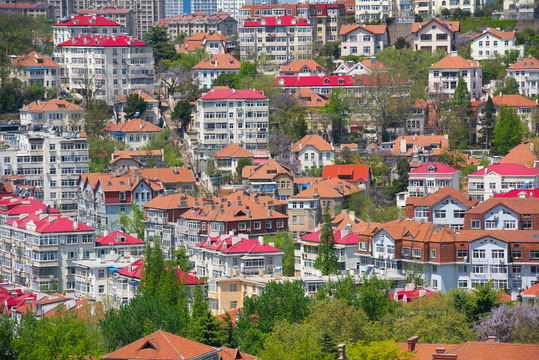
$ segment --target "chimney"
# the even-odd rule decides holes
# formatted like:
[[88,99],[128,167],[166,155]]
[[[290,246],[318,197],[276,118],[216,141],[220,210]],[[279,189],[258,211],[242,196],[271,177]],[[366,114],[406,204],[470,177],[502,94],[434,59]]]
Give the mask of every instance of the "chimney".
[[131,188],[132,184],[132,180],[130,176],[128,179],[128,186],[130,186]]
[[262,246],[264,246],[264,240],[263,236],[259,236],[258,239],[259,244]]
[[250,209],[246,209],[246,216],[249,218],[251,218],[251,213]]
[[415,336],[408,339],[407,340],[407,348],[408,352],[412,352],[415,351],[415,347],[418,341],[418,336]]
[[405,154],[407,151],[407,145],[405,137],[404,139],[403,137],[400,141],[400,153]]
[[272,210],[270,209],[268,209],[268,217],[271,218],[272,216]]
[[74,230],[78,230],[79,228],[78,223],[77,222],[73,222],[73,228]]
[[355,212],[356,211],[350,211],[349,213],[350,219],[351,217],[354,221],[356,219]]
[[242,204],[241,200],[239,197],[237,200],[237,206],[241,206]]
[[318,190],[314,190],[313,195],[315,197],[319,197],[319,195]]
[[496,336],[491,335],[489,336],[488,337],[487,343],[488,342],[497,342],[497,340]]
[[346,344],[339,344],[338,347],[338,360],[345,360],[347,359],[345,350],[346,346]]

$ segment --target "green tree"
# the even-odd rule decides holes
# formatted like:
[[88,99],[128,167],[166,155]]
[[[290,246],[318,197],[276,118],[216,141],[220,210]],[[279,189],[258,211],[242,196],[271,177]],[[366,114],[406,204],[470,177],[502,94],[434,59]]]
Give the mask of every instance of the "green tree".
[[343,123],[348,120],[351,105],[349,99],[339,90],[334,90],[330,95],[328,103],[322,108],[322,112],[326,114],[330,117],[331,127],[332,131],[331,136],[333,143],[337,144],[341,144],[341,137],[343,133],[344,125]]
[[396,49],[400,50],[401,49],[409,49],[410,47],[410,43],[406,41],[403,37],[399,37],[395,43],[394,45]]
[[142,288],[142,292],[147,295],[152,296],[158,293],[161,285],[165,277],[165,273],[163,253],[160,244],[156,243],[153,247],[148,240],[146,247],[145,254],[145,260],[142,272],[145,276],[140,280],[144,285]]
[[315,261],[314,266],[317,269],[321,270],[322,275],[329,275],[337,273],[340,269],[340,265],[338,261],[338,257],[333,234],[333,227],[331,223],[331,219],[328,208],[325,208],[324,222],[322,226],[320,237],[320,245],[318,248],[318,256]]
[[188,100],[181,100],[176,103],[172,116],[173,120],[178,120],[181,128],[186,128],[191,121],[191,117],[193,106]]
[[273,110],[270,122],[278,127],[279,131],[290,136],[293,140],[298,140],[305,136],[307,131],[307,124],[305,120],[305,110],[295,98],[287,94],[281,94],[283,95],[272,96],[271,101]]
[[398,177],[393,182],[391,186],[391,197],[394,197],[398,193],[406,190],[408,186],[408,174],[410,170],[409,162],[405,157],[401,157],[397,163],[397,173]]
[[293,233],[282,231],[274,235],[266,236],[265,243],[273,243],[275,247],[279,249],[284,252],[282,263],[282,274],[285,276],[295,276],[295,267],[294,244],[294,237]]
[[122,213],[120,215],[120,225],[123,231],[128,234],[136,234],[138,239],[144,240],[145,233],[144,210],[140,206],[135,203],[131,203],[130,210],[130,214]]
[[232,89],[237,89],[238,87],[239,76],[237,74],[231,73],[221,73],[213,82],[213,86],[226,86]]
[[169,37],[164,27],[160,26],[151,26],[148,30],[143,37],[147,44],[153,48],[154,63],[157,65],[162,61],[166,59],[171,60],[175,59],[177,56],[175,48],[173,44],[169,41]]
[[18,354],[13,345],[15,324],[14,322],[8,314],[0,314],[0,358],[7,360],[15,360],[18,358]]
[[453,99],[442,114],[441,126],[444,132],[448,133],[450,139],[452,144],[455,148],[461,148],[467,145],[470,141],[470,124],[474,117],[473,108],[471,104],[471,98],[467,88],[466,81],[461,77],[460,77],[453,95]]
[[502,94],[505,95],[514,95],[519,94],[519,87],[518,83],[515,78],[511,77],[508,77],[504,79],[501,87],[497,88],[493,95],[497,95]]
[[125,114],[125,118],[128,120],[137,117],[141,117],[146,110],[148,106],[148,102],[143,99],[138,93],[133,93],[128,95],[126,101],[126,105],[123,110]]
[[366,344],[361,342],[354,344],[348,344],[346,348],[346,354],[348,359],[353,360],[410,360],[415,358],[414,354],[400,348],[400,346],[392,340],[386,340],[378,342],[373,342]]
[[242,172],[244,167],[252,165],[252,160],[249,158],[241,158],[238,162],[236,168],[236,175],[240,177],[241,177]]
[[391,285],[389,281],[380,279],[375,276],[364,277],[363,278],[358,288],[358,303],[370,320],[375,321],[383,317],[384,315],[392,313],[400,304],[396,302],[390,297]]
[[150,137],[148,142],[144,145],[142,149],[147,151],[156,150],[163,150],[164,156],[164,161],[168,167],[181,166],[183,162],[181,154],[177,148],[173,139],[172,132],[168,129],[163,129],[159,134]]
[[491,310],[499,305],[499,300],[498,302],[499,295],[497,291],[492,287],[492,280],[485,284],[486,285],[478,284],[473,294],[472,301],[473,306],[472,309],[472,315],[474,320],[476,321],[480,318],[486,316],[490,314]]
[[188,255],[187,250],[184,248],[178,248],[180,249],[176,250],[174,254],[175,258],[176,265],[178,265],[181,271],[184,272],[188,272],[192,270],[193,270],[193,266],[191,265],[190,258],[192,255]]
[[257,62],[255,62],[243,61],[240,68],[238,75],[239,78],[256,78],[258,75],[258,66]]
[[515,112],[514,108],[505,106],[501,106],[499,109],[494,130],[494,137],[492,142],[496,149],[497,153],[504,155],[508,153],[513,148],[521,143],[524,133],[524,127],[523,123]]
[[490,149],[492,147],[492,143],[494,136],[494,130],[496,123],[494,115],[494,107],[492,99],[489,94],[485,107],[485,112],[481,120],[481,124],[480,137],[478,142],[482,145],[484,145],[486,149]]

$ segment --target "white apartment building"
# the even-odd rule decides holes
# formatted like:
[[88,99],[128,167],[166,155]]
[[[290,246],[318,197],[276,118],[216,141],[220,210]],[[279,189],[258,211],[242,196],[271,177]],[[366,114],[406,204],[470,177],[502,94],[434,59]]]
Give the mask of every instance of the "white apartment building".
[[66,216],[77,216],[77,208],[78,178],[80,174],[89,171],[88,146],[87,139],[78,137],[74,134],[63,136],[40,132],[2,132],[0,136],[3,141],[9,144],[9,148],[2,150],[0,157],[0,174],[5,175],[16,175],[25,177],[27,185],[35,186],[34,196],[36,200],[41,200],[59,210]]
[[120,95],[126,95],[134,91],[139,90],[149,93],[153,93],[154,83],[154,65],[153,50],[144,43],[126,36],[114,36],[86,35],[88,36],[75,37],[59,44],[55,48],[55,59],[65,70],[62,80],[62,87],[68,91],[74,90],[84,96],[90,91],[94,93],[97,99],[105,100],[111,103]]
[[524,45],[516,45],[516,32],[513,31],[509,32],[504,32],[497,29],[493,29],[491,28],[482,33],[477,35],[472,39],[471,48],[472,52],[471,53],[472,58],[476,60],[483,60],[495,57],[497,54],[502,56],[512,50],[515,50],[519,52],[519,57],[523,56],[524,52]]
[[468,193],[481,201],[491,198],[496,193],[505,193],[515,189],[535,189],[539,188],[539,168],[529,168],[523,165],[517,164],[505,163],[503,164],[497,164],[488,166],[473,173],[468,176]]
[[268,149],[269,117],[268,99],[263,92],[249,89],[243,90],[228,89],[226,90],[212,90],[197,99],[196,116],[197,139],[199,146],[198,150],[200,157],[204,158],[232,143],[236,143],[255,155]]
[[515,79],[519,86],[519,91],[521,95],[530,96],[534,96],[539,95],[539,60],[530,55],[522,61],[518,61],[507,68],[507,77],[511,77]]
[[16,78],[22,81],[27,85],[41,84],[47,88],[58,87],[60,86],[60,76],[61,72],[60,65],[51,58],[38,53],[36,51],[32,51],[27,55],[21,56],[14,59],[11,65],[13,74]]
[[52,26],[53,30],[54,47],[75,37],[99,35],[105,36],[120,35],[125,35],[127,30],[118,23],[101,16],[92,15],[80,16],[71,15],[68,18],[57,23]]
[[69,218],[58,214],[48,214],[38,209],[35,213],[23,214],[18,218],[7,222],[1,226],[2,234],[1,249],[3,253],[2,276],[4,280],[27,286],[35,290],[41,290],[45,288],[72,291],[75,286],[75,266],[74,261],[88,259],[92,256],[94,245],[94,229],[88,226],[73,221]]
[[460,24],[458,21],[452,22],[443,22],[438,19],[433,19],[427,22],[415,23],[412,24],[413,43],[413,50],[426,50],[434,52],[437,50],[443,50],[449,53],[456,50],[456,41],[460,28]]
[[19,111],[20,119],[20,123],[28,128],[35,127],[45,129],[53,128],[61,132],[76,131],[82,131],[84,127],[84,118],[85,112],[83,108],[77,105],[61,99],[54,99],[49,101],[44,101],[38,100],[22,107]]
[[231,14],[229,15],[235,19],[238,19],[239,12],[242,7],[246,4],[246,0],[217,0],[217,7],[218,11],[222,11]]
[[196,273],[200,276],[206,276],[216,278],[225,276],[246,275],[255,275],[270,274],[279,268],[282,268],[282,258],[283,252],[270,244],[265,244],[262,235],[255,239],[248,239],[246,235],[239,234],[238,236],[230,235],[223,235],[216,237],[209,237],[207,240],[196,245],[195,264]]
[[112,124],[106,127],[105,129],[115,141],[124,142],[128,148],[135,150],[140,150],[150,141],[160,133],[163,129],[158,126],[146,121],[136,118],[128,121],[117,124]]
[[295,60],[312,59],[313,28],[308,19],[304,19],[287,16],[282,17],[265,17],[259,20],[253,21],[245,21],[239,28],[240,54],[241,60],[260,61],[270,64],[285,64]]
[[434,95],[452,96],[457,86],[460,76],[465,81],[472,100],[479,100],[482,95],[482,67],[477,61],[465,59],[457,55],[456,51],[452,53],[430,67],[429,68],[429,94]]
[[393,16],[393,14],[396,9],[393,1],[389,0],[355,0],[355,11],[356,21],[360,22],[364,22],[369,20],[380,19],[384,19]]
[[474,15],[478,10],[482,8],[483,4],[484,3],[472,0],[434,0],[432,3],[431,12],[430,16],[435,17],[433,16],[438,16],[441,14],[441,10],[445,8],[453,12],[458,9],[469,12]]
[[219,75],[228,73],[237,74],[241,67],[241,62],[229,54],[216,54],[211,59],[203,60],[192,68],[193,71],[197,77],[200,88],[211,89],[214,81]]
[[339,33],[341,41],[341,56],[354,55],[362,57],[367,57],[371,56],[387,47],[389,43],[388,38],[387,25],[342,25]]
[[536,19],[536,10],[539,5],[536,0],[503,0],[503,19],[516,19],[529,20]]

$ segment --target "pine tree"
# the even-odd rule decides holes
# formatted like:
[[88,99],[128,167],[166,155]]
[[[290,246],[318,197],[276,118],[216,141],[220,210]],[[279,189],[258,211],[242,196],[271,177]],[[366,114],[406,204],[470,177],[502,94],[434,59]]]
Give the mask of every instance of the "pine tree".
[[494,129],[494,135],[493,144],[496,148],[496,152],[501,155],[505,155],[514,147],[521,143],[524,132],[524,126],[518,115],[515,112],[514,108],[502,106],[499,110],[496,120],[496,125]]
[[152,295],[157,294],[160,289],[165,273],[163,255],[162,250],[159,244],[156,244],[153,248],[148,242],[146,249],[146,256],[145,263],[143,269],[143,274],[144,276],[142,280],[145,286],[144,286],[143,290],[146,295]]
[[485,112],[483,117],[481,121],[481,125],[482,127],[480,131],[481,137],[480,135],[479,143],[485,146],[485,149],[489,149],[492,147],[492,143],[494,136],[494,130],[496,123],[494,115],[494,107],[492,99],[489,94],[485,107]]
[[339,271],[340,267],[338,260],[338,257],[335,245],[335,241],[333,235],[333,228],[331,223],[331,219],[328,208],[326,208],[324,216],[324,224],[323,224],[320,236],[320,245],[318,248],[318,256],[315,262],[314,267],[321,270],[323,276],[333,274]]
[[161,283],[159,288],[159,292],[165,301],[171,304],[177,304],[180,293],[180,286],[177,267],[170,264],[166,269],[164,277],[161,279]]

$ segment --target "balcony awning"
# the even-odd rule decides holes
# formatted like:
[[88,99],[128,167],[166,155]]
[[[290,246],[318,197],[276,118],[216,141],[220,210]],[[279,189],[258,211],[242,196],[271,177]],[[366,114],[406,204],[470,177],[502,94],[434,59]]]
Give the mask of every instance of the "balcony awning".
[[243,256],[239,258],[242,260],[264,260],[264,256]]

